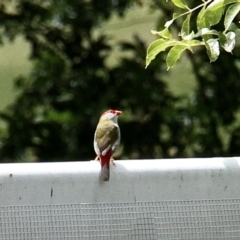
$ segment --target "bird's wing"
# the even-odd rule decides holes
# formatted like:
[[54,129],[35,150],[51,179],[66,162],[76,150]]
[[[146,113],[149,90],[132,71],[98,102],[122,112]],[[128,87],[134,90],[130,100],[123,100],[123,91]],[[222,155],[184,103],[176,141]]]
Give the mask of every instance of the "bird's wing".
[[120,130],[117,124],[116,128],[117,126],[117,136],[118,136],[116,141],[112,147],[112,152],[116,152],[115,151],[119,146],[121,138]]
[[104,120],[97,126],[96,132],[95,139],[97,143],[97,147],[99,148],[100,153],[104,155],[116,142],[118,138],[118,128],[115,124],[110,121]]

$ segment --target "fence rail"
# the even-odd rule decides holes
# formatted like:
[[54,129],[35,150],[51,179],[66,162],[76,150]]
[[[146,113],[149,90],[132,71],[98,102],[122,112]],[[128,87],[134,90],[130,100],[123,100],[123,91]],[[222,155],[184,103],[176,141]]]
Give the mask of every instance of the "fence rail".
[[209,158],[179,159],[115,161],[115,165],[111,165],[111,174],[109,182],[103,182],[99,180],[100,163],[94,161],[86,162],[32,163],[0,164],[0,239],[12,240],[57,239],[105,239],[114,240],[127,239],[131,240],[166,239],[240,239],[240,158]]

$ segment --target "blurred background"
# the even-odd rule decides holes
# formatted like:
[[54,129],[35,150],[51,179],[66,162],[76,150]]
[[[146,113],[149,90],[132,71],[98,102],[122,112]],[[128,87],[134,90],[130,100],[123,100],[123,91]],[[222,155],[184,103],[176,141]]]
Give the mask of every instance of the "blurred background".
[[[95,158],[93,147],[93,135],[101,113],[112,107],[123,111],[119,119],[122,136],[121,145],[116,157],[122,159],[174,158],[189,157],[237,156],[240,152],[240,57],[239,38],[232,54],[222,52],[218,60],[210,64],[205,48],[196,48],[194,54],[186,53],[172,70],[167,71],[165,61],[166,53],[161,54],[145,69],[146,48],[157,37],[151,34],[150,29],[162,30],[164,24],[177,10],[170,1],[112,0],[100,1],[96,0],[1,0],[0,6],[0,162],[61,161],[72,160],[82,161]],[[171,26],[176,36],[184,19],[180,19]],[[196,6],[196,0],[187,0],[190,7]],[[194,22],[198,13],[195,12],[192,17]],[[221,29],[222,22],[216,27]],[[191,28],[195,30],[194,23]]]

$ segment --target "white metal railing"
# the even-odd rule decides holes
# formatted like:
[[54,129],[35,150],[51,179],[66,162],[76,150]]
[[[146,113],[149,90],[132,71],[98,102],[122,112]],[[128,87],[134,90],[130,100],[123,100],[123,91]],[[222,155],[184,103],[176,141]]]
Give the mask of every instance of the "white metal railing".
[[44,239],[107,239],[111,240],[118,239],[136,239],[140,240],[155,239],[240,239],[240,158],[203,158],[187,159],[115,161],[115,165],[111,165],[110,182],[103,182],[99,180],[100,164],[94,161],[86,162],[31,163],[0,164],[0,239],[21,239],[25,240]]

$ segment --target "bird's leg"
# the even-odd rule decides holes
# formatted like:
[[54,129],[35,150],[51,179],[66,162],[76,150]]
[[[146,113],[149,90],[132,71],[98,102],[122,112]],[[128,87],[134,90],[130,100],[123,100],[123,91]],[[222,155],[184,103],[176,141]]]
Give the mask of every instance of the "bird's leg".
[[93,161],[99,161],[100,159],[99,155],[97,155]]
[[116,165],[114,161],[114,158],[112,156],[110,159],[110,163],[113,163],[111,164]]
[[[110,163],[113,163],[111,164],[116,165],[114,161],[114,158],[112,156],[110,159]],[[98,154],[93,161],[100,161],[100,158]]]

